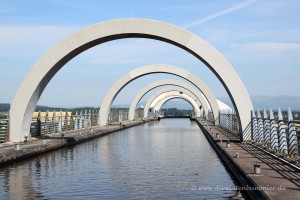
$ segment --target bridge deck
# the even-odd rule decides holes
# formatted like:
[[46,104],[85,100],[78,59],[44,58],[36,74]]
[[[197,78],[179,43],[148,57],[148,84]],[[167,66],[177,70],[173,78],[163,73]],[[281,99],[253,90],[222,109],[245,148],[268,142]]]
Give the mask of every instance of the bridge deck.
[[[295,199],[299,199],[300,195],[300,171],[278,159],[277,159],[253,145],[250,143],[243,143],[237,142],[238,138],[219,127],[213,126],[208,123],[204,123],[207,124],[202,126],[208,131],[207,132],[214,141],[231,159],[235,164],[237,164],[250,180],[252,180],[257,186],[268,187],[261,190],[269,199],[288,199],[290,200]],[[261,175],[254,175],[254,164],[257,161],[260,166],[261,164]],[[226,142],[229,138],[231,142],[229,148],[226,148]],[[216,133],[219,133],[219,138],[216,138]],[[237,151],[239,154],[239,158],[236,158]],[[220,139],[222,139],[223,143],[220,143]]]

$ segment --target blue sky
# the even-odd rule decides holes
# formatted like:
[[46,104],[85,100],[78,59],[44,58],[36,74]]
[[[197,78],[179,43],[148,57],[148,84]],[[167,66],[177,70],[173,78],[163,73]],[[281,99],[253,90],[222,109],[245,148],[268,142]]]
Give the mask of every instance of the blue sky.
[[[0,102],[8,102],[14,95],[20,83],[33,64],[52,46],[70,34],[94,23],[119,18],[127,18],[131,17],[155,19],[183,27],[209,42],[228,59],[243,81],[246,87],[251,95],[285,95],[300,96],[300,89],[298,81],[300,77],[300,1],[284,0],[228,0],[224,1],[216,0],[207,1],[197,0],[148,0],[128,0],[124,1],[108,0],[95,1],[91,0],[82,1],[76,0],[69,1],[53,0],[28,0],[24,1],[16,0],[0,0]],[[176,65],[184,68],[197,75],[209,85],[217,97],[223,97],[227,95],[219,81],[205,65],[185,51],[166,43],[147,39],[136,39],[132,38],[114,41],[99,45],[82,53],[65,65],[51,81],[42,95],[38,104],[42,105],[77,106],[99,106],[105,94],[113,83],[125,73],[141,66],[157,63]],[[115,101],[116,104],[126,104],[130,102],[141,88],[154,81],[166,78],[181,79],[170,75],[157,74],[141,78],[131,83],[120,93]]]

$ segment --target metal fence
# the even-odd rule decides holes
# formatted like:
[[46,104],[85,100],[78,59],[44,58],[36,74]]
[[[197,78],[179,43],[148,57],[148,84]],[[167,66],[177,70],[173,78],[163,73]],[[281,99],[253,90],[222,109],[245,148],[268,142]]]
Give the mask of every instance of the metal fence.
[[7,139],[8,125],[9,120],[7,119],[0,119],[0,143],[4,143],[6,140]]
[[112,123],[117,122],[127,121],[129,119],[128,114],[129,116],[129,109],[121,109],[123,110],[117,109],[112,109],[111,108],[110,113],[108,117],[108,123]]
[[135,119],[140,119],[144,118],[144,109],[136,109],[135,112]]
[[251,139],[258,144],[265,146],[279,154],[290,157],[288,158],[299,160],[300,134],[300,122],[293,120],[293,116],[291,111],[289,108],[287,116],[289,120],[284,120],[281,110],[279,109],[276,117],[271,109],[268,113],[264,108],[263,112],[258,111],[256,112],[252,111],[252,118],[251,122],[252,132]]
[[49,111],[45,112],[39,112],[35,114],[32,118],[31,126],[30,128],[30,132],[31,136],[38,136],[44,134],[48,134],[66,131],[87,128],[92,126],[96,126],[98,125],[99,117],[98,110],[88,110],[90,111],[85,110],[83,114],[83,110],[78,114],[77,110],[74,115],[72,112],[65,111],[61,111],[57,112],[56,111],[50,112]]
[[220,126],[225,129],[231,132],[236,134],[239,133],[239,125],[237,115],[235,111],[230,109],[231,110],[227,110],[227,109],[225,110],[220,110],[218,118],[219,126]]

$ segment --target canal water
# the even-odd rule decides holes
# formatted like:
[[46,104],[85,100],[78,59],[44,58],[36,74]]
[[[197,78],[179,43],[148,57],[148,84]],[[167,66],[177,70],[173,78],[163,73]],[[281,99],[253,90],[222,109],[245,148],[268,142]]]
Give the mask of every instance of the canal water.
[[187,119],[164,119],[159,121],[151,122],[121,131],[68,148],[58,150],[21,162],[0,169],[0,199],[119,199],[229,199],[236,195],[236,191],[217,189],[221,187],[233,187],[235,184],[196,123]]

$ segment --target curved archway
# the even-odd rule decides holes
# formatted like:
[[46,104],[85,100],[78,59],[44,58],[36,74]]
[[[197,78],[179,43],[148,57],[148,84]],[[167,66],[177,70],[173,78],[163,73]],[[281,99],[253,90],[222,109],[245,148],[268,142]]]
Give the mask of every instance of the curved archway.
[[189,52],[208,66],[221,82],[228,93],[236,110],[241,128],[240,133],[245,130],[251,120],[250,113],[253,108],[251,100],[243,83],[228,61],[216,50],[205,41],[188,31],[173,25],[153,20],[145,19],[134,19],[119,19],[98,23],[87,27],[67,37],[45,53],[33,66],[22,82],[13,100],[10,111],[10,122],[9,139],[14,142],[23,141],[25,135],[29,135],[32,114],[43,91],[48,83],[57,72],[70,60],[82,52],[96,45],[113,40],[124,38],[148,38],[167,42],[185,50]]
[[155,103],[147,108],[145,106],[144,110],[144,114],[147,113],[147,117],[156,117],[156,116],[160,109],[163,104],[172,99],[180,99],[184,100],[190,104],[193,108],[194,113],[199,117],[200,114],[201,116],[201,110],[198,105],[196,101],[190,96],[184,93],[181,93],[181,95],[178,91],[174,90],[176,91],[170,91],[163,93],[160,95],[155,97],[153,101],[153,102],[157,100],[159,101]]
[[174,75],[185,79],[194,85],[200,90],[201,90],[203,94],[207,99],[207,101],[212,109],[214,116],[215,120],[218,118],[219,110],[218,104],[216,98],[212,92],[206,84],[200,79],[194,75],[190,72],[186,70],[175,66],[162,64],[155,64],[153,65],[149,65],[135,69],[122,76],[111,88],[107,93],[102,102],[100,110],[100,125],[106,125],[111,105],[118,94],[124,87],[132,81],[138,78],[149,74],[160,73],[165,73]]
[[[161,108],[164,104],[171,100],[176,99],[181,99],[185,101],[192,106],[194,110],[193,109],[194,113],[198,113],[197,112],[192,104],[192,101],[189,101],[189,99],[182,96],[170,96],[172,97],[167,97],[162,100],[161,101],[159,104],[154,107],[153,108],[154,113],[154,117],[158,117],[156,113],[160,114]],[[149,109],[151,109],[150,107]],[[149,114],[148,115],[149,117]]]
[[195,101],[195,96],[190,92],[187,89],[181,88],[177,86],[172,86],[174,87],[170,87],[162,89],[157,92],[150,97],[146,103],[144,109],[144,118],[147,118],[149,109],[154,106],[155,107],[159,101],[161,101],[166,98],[169,97],[181,96],[187,98],[193,106],[195,111],[196,112],[198,117],[201,115],[200,104],[201,106],[200,102]]
[[144,96],[145,95],[151,90],[161,86],[169,85],[178,86],[186,89],[193,93],[201,103],[206,114],[210,108],[209,104],[208,104],[207,100],[200,91],[188,84],[178,80],[173,79],[169,79],[167,80],[162,80],[154,82],[144,87],[135,97],[131,104],[129,111],[129,120],[134,120],[135,116],[135,110],[137,105]]
[[[177,99],[181,99],[185,101],[191,105],[194,109],[194,115],[195,113],[194,117],[197,113],[197,112],[195,108],[194,108],[192,104],[189,100],[182,96],[170,96],[172,97],[167,97],[161,100],[153,109],[159,113],[160,113],[160,111],[163,105],[170,101],[170,100]],[[201,114],[201,111],[200,112]]]

